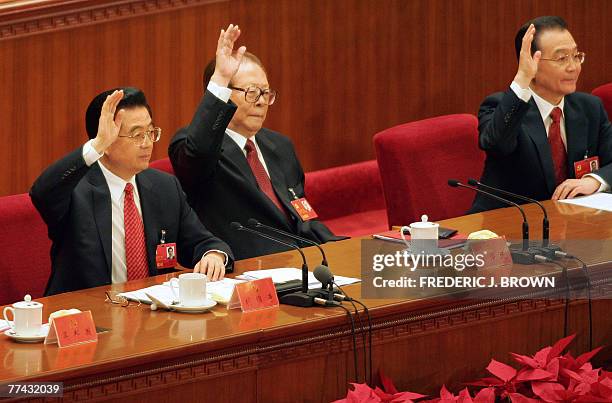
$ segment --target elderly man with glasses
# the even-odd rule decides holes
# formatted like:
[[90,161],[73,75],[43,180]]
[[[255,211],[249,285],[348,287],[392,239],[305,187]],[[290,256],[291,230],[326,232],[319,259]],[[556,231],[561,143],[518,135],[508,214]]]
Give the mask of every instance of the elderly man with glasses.
[[215,57],[205,69],[204,78],[205,93],[189,126],[179,130],[169,146],[169,155],[175,172],[187,194],[189,203],[193,206],[200,218],[211,231],[230,245],[237,260],[287,250],[285,246],[233,229],[229,224],[234,221],[246,224],[251,217],[262,223],[321,243],[344,238],[334,236],[328,228],[311,214],[304,193],[304,174],[290,138],[262,127],[269,108],[279,96],[270,86],[262,62],[243,47],[234,50],[234,45],[240,34],[238,26],[230,25],[226,30],[221,30]]
[[[545,16],[533,19],[521,27],[515,37],[515,48],[518,61],[518,69],[510,88],[504,92],[491,95],[484,100],[479,111],[479,145],[486,153],[486,160],[481,182],[539,200],[551,199],[558,200],[608,190],[612,181],[612,128],[602,104],[598,98],[586,93],[576,92],[576,86],[586,54],[580,52],[563,19],[555,16]],[[477,212],[502,207],[501,203],[478,194],[470,212]]]
[[[30,192],[31,199],[46,223],[53,243],[51,249],[52,271],[46,290],[46,295],[140,279],[165,272],[177,263],[208,275],[211,280],[221,279],[233,260],[231,251],[227,245],[207,231],[187,202],[179,183],[175,177],[148,167],[154,143],[160,139],[161,129],[154,127],[151,110],[142,91],[128,87],[103,92],[93,99],[86,112],[86,128],[90,141],[49,166],[35,182]],[[173,247],[173,255],[170,259],[165,252]]]

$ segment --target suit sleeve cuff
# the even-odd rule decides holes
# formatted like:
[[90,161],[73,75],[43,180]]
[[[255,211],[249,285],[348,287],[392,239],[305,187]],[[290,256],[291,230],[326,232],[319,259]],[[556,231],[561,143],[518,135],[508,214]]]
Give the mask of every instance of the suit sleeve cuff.
[[90,166],[101,158],[103,154],[98,154],[98,153],[92,145],[93,139],[85,143],[83,147],[82,154],[83,158],[85,162],[88,167]]
[[595,179],[600,183],[600,187],[599,188],[596,192],[605,192],[610,190],[610,185],[601,177],[599,175],[590,173],[583,176],[587,177],[591,177]]
[[231,89],[227,88],[228,87],[223,87],[211,81],[210,80],[206,89],[222,101],[227,103],[231,95]]
[[212,249],[204,253],[203,257],[212,252],[214,252],[221,253],[224,257],[224,264],[227,268],[228,261],[228,257],[227,253],[224,252],[220,250]]
[[520,85],[514,81],[513,81],[510,86],[510,87],[515,94],[519,98],[525,102],[529,102],[531,98],[531,92],[529,88],[524,89],[520,87]]

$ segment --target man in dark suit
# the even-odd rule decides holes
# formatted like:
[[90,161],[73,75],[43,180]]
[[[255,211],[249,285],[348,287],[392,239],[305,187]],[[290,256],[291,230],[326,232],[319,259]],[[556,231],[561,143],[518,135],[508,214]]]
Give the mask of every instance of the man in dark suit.
[[344,238],[334,236],[324,224],[317,220],[300,215],[294,206],[304,198],[304,174],[290,138],[262,127],[269,107],[276,99],[276,92],[270,88],[262,63],[243,46],[234,52],[234,44],[240,34],[238,26],[230,25],[227,30],[221,30],[215,59],[206,68],[204,82],[206,91],[189,126],[179,130],[169,146],[169,155],[175,172],[187,194],[188,200],[208,228],[231,246],[236,258],[240,259],[283,251],[288,248],[245,232],[238,232],[230,227],[231,222],[236,221],[245,224],[251,217],[263,223],[310,239],[320,243]]
[[30,192],[31,199],[47,224],[51,241],[52,272],[45,294],[47,295],[131,280],[158,274],[156,254],[165,253],[165,248],[156,246],[174,244],[179,263],[185,267],[194,267],[194,271],[208,274],[211,280],[220,279],[232,262],[232,253],[227,245],[207,231],[188,204],[177,179],[172,176],[153,169],[147,169],[154,142],[160,139],[161,129],[153,127],[151,110],[142,92],[134,88],[124,88],[104,92],[96,97],[89,106],[86,115],[86,126],[90,141],[48,167],[35,182]]
[[[589,94],[576,92],[576,85],[585,56],[578,48],[563,19],[549,16],[537,18],[525,24],[518,32],[515,39],[515,47],[519,64],[517,73],[509,89],[502,93],[493,94],[485,99],[479,110],[479,145],[487,154],[484,171],[480,180],[484,183],[539,200],[551,199],[557,200],[609,190],[612,182],[612,128],[602,104],[598,98]],[[506,206],[478,194],[470,212],[477,212]],[[591,164],[594,158],[598,158],[598,164]]]

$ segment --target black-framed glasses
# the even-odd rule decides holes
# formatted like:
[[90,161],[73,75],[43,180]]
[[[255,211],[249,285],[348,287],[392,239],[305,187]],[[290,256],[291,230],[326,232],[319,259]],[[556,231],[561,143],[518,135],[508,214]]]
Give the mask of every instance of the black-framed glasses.
[[572,61],[577,64],[581,64],[584,63],[586,55],[584,52],[577,52],[572,55],[567,54],[554,58],[542,58],[540,60],[551,61],[562,67],[566,66]]
[[154,143],[160,140],[161,137],[162,129],[158,127],[156,127],[143,131],[127,135],[121,135],[117,137],[124,137],[129,138],[133,141],[138,145],[143,145],[146,137]]
[[244,88],[229,86],[230,89],[239,91],[244,92],[245,96],[245,100],[250,103],[256,103],[262,96],[265,103],[269,105],[273,104],[278,94],[276,90],[270,89],[263,89],[255,86],[251,86]]

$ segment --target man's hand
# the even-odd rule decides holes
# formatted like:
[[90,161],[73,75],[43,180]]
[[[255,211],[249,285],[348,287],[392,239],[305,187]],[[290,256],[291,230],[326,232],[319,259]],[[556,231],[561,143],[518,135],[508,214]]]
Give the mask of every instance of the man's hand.
[[536,30],[532,23],[527,30],[522,40],[522,44],[520,52],[518,70],[514,80],[520,87],[524,89],[528,88],[530,84],[537,72],[539,62],[541,58],[541,51],[537,51],[531,56],[531,45],[533,41]]
[[230,24],[226,30],[221,30],[217,45],[215,70],[211,80],[216,84],[223,87],[227,87],[231,79],[238,70],[244,54],[246,47],[242,46],[236,51],[234,51],[234,44],[239,37],[241,32],[237,25]]
[[103,104],[99,121],[98,131],[95,139],[93,140],[92,145],[99,154],[103,154],[107,148],[115,142],[118,137],[123,117],[123,110],[119,110],[115,119],[115,112],[118,104],[123,98],[124,94],[122,90],[116,90],[110,96],[109,94]]
[[224,263],[225,257],[222,253],[217,252],[212,252],[206,253],[193,269],[194,273],[202,273],[207,275],[209,281],[215,281],[219,280],[223,278],[225,273],[225,267]]
[[584,177],[580,179],[568,179],[561,183],[556,189],[551,199],[553,200],[570,199],[578,195],[589,195],[597,191],[600,187],[600,182],[591,177]]

